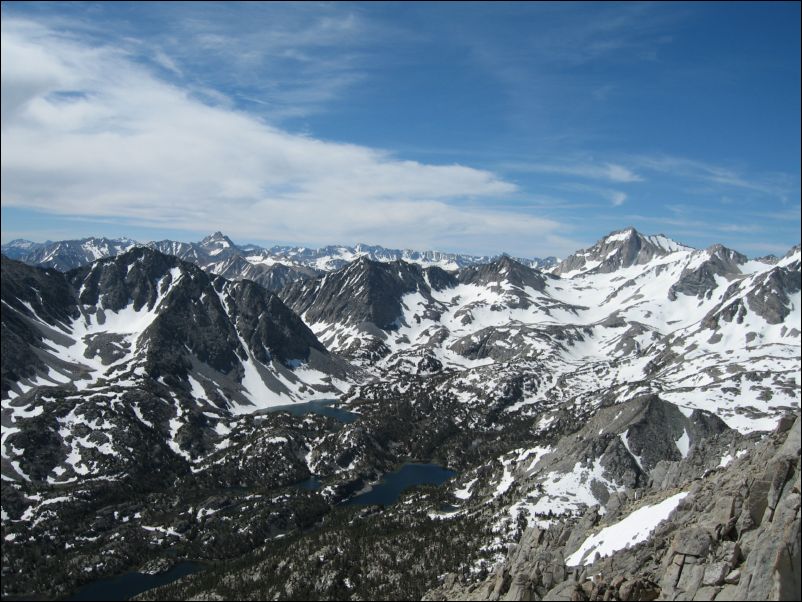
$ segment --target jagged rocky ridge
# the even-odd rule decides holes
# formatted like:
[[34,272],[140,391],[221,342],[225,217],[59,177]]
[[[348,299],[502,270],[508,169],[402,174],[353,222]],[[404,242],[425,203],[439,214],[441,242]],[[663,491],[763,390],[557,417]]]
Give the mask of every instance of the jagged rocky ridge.
[[[44,591],[29,575],[34,549],[45,554],[55,582],[46,591],[67,592],[77,580],[176,557],[237,559],[174,586],[169,597],[417,598],[438,585],[438,576],[453,572],[467,591],[506,560],[508,547],[534,526],[558,536],[597,506],[610,514],[655,489],[654,483],[711,477],[726,459],[747,451],[787,413],[799,407],[799,248],[774,262],[752,261],[720,246],[700,251],[663,241],[664,252],[639,262],[636,254],[609,272],[579,267],[559,276],[542,273],[507,257],[452,273],[430,267],[363,259],[317,279],[290,284],[278,295],[304,319],[322,345],[360,368],[342,374],[353,385],[340,401],[359,418],[345,426],[312,414],[298,420],[283,414],[235,415],[250,407],[227,398],[232,392],[213,381],[226,406],[207,385],[205,363],[193,352],[187,379],[145,378],[136,392],[98,382],[76,395],[63,395],[41,380],[22,382],[27,398],[2,401],[20,432],[3,430],[4,474],[16,480],[3,483],[4,592]],[[338,507],[338,503],[409,458],[434,461],[460,471],[452,484],[412,492],[381,513]],[[643,235],[628,230],[606,237],[596,246],[608,254]],[[56,273],[38,271],[26,286],[51,288]],[[115,492],[134,482],[146,482],[146,490],[122,501]],[[70,306],[48,302],[43,321],[60,319]],[[302,491],[293,485],[314,474],[323,485],[317,491]],[[16,293],[39,312],[37,295],[22,285]],[[274,361],[296,375],[305,370],[289,356]],[[309,558],[318,558],[319,581],[307,580]],[[251,324],[237,329],[254,355],[260,342],[247,339]],[[109,343],[107,354],[128,354],[123,339]],[[62,570],[65,553],[79,570]],[[443,536],[458,547],[432,547]],[[94,522],[95,510],[106,508],[105,521]],[[356,533],[371,545],[362,547],[348,534]],[[81,517],[68,527],[63,518]],[[584,521],[585,532],[598,522]],[[180,373],[181,361],[169,365]]]

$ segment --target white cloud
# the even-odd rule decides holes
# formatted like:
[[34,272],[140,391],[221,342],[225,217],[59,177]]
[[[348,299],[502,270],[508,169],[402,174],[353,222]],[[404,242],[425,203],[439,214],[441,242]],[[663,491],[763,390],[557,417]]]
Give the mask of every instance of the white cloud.
[[[400,160],[384,151],[289,133],[224,105],[208,106],[187,91],[161,80],[129,54],[111,47],[92,47],[31,22],[5,17],[2,23],[2,204],[65,216],[123,219],[135,224],[200,232],[219,227],[240,240],[301,240],[313,243],[348,242],[367,239],[397,246],[462,247],[497,240],[510,252],[541,254],[547,241],[559,244],[560,223],[530,214],[494,209],[491,201],[515,194],[516,186],[488,171],[457,165],[432,165]],[[610,173],[626,178],[626,173],[608,166]]]

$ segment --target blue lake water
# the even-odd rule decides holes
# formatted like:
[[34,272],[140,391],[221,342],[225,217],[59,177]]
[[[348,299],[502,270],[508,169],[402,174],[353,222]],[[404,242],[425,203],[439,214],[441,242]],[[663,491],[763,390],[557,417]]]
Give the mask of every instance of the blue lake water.
[[371,490],[343,502],[344,505],[389,505],[395,503],[405,490],[416,485],[427,484],[440,485],[458,473],[435,464],[427,464],[409,463],[404,465],[397,471],[384,475],[380,482],[372,486]]
[[126,573],[115,577],[93,581],[83,586],[72,595],[63,599],[69,601],[123,601],[150,589],[168,584],[182,577],[199,571],[203,569],[203,565],[193,562],[185,561],[177,564],[169,570],[155,575],[133,572]]
[[267,410],[269,412],[279,412],[284,411],[296,416],[302,416],[306,414],[313,413],[330,417],[344,423],[350,423],[355,421],[360,416],[358,414],[344,410],[333,405],[337,401],[333,400],[320,400],[272,407]]

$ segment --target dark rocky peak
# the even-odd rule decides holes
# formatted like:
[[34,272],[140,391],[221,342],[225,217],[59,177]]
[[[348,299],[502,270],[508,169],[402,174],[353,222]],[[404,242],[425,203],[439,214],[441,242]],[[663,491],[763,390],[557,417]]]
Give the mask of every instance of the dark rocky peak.
[[633,226],[629,226],[625,228],[620,230],[614,231],[604,237],[602,240],[606,242],[610,242],[623,239],[626,240],[630,240],[638,238],[642,238],[639,232]]
[[247,280],[232,282],[217,277],[214,282],[215,289],[225,297],[230,319],[256,359],[263,363],[268,364],[271,356],[287,364],[295,360],[308,361],[312,349],[327,355],[327,350],[298,316],[291,310],[274,294],[254,282]]
[[42,327],[40,320],[50,325],[53,331],[65,329],[64,324],[68,324],[79,315],[74,292],[67,282],[63,273],[53,269],[36,268],[2,255],[0,273],[3,306],[0,316],[2,323],[2,345],[0,349],[0,391],[4,397],[14,384],[24,378],[32,378],[38,373],[48,371],[41,358],[41,349],[44,345],[41,331],[50,329]]
[[184,276],[189,276],[189,279],[208,279],[204,273],[195,265],[147,247],[136,247],[130,251],[117,256],[104,259],[87,266],[73,270],[67,274],[67,278],[74,288],[80,292],[80,303],[114,311],[118,311],[132,302],[136,311],[145,306],[152,308],[157,298]]
[[438,291],[455,287],[459,282],[458,278],[452,273],[435,266],[423,268],[424,276],[431,289]]
[[632,227],[624,229],[613,232],[601,239],[592,247],[578,251],[561,262],[555,271],[559,274],[590,273],[607,273],[631,266],[645,264],[657,257],[661,257],[680,250],[689,250],[691,249],[662,235],[644,236]]
[[[167,387],[189,391],[189,375],[195,373],[195,382],[215,381],[217,403],[246,403],[244,395],[259,395],[262,386],[275,393],[289,390],[274,374],[282,372],[291,384],[298,382],[286,372],[305,362],[314,370],[343,376],[349,365],[330,355],[307,326],[277,296],[251,281],[232,282],[205,272],[193,264],[144,246],[65,273],[50,269],[40,269],[2,257],[3,338],[0,386],[4,395],[22,379],[46,375],[54,369],[82,381],[89,372],[96,372],[97,382],[122,377],[126,383],[159,381]],[[105,366],[97,369],[71,357],[68,362],[53,354],[54,345],[70,347],[78,335],[86,348],[83,356]],[[247,374],[253,380],[257,385],[248,389],[242,381]]]
[[[790,253],[768,271],[760,272],[749,278],[732,284],[727,290],[722,301],[706,315],[702,322],[702,327],[716,330],[721,324],[721,320],[741,324],[750,311],[757,314],[770,324],[782,324],[794,309],[791,296],[802,290],[802,272],[800,268],[799,252],[798,247],[795,255]],[[792,328],[791,332],[796,332],[798,337],[798,328]]]
[[634,407],[634,414],[629,418],[626,430],[627,446],[632,454],[639,456],[641,464],[646,470],[652,470],[660,460],[680,460],[687,455],[690,448],[706,438],[730,430],[722,420],[712,413],[700,410],[693,410],[688,416],[675,405],[660,399],[657,395],[651,394],[634,399],[631,403]]
[[[695,410],[689,412],[652,394],[635,396],[628,401],[602,407],[592,416],[581,423],[571,420],[563,420],[558,412],[553,415],[556,430],[551,434],[560,436],[556,447],[540,468],[540,474],[575,472],[577,460],[586,468],[598,463],[603,469],[603,476],[617,485],[632,488],[643,487],[649,483],[658,465],[682,460],[692,455],[703,443],[720,434],[733,432],[723,421],[711,413]],[[610,491],[600,483],[591,490],[600,504],[606,504]]]
[[[248,262],[242,255],[237,254],[235,255],[227,255],[214,265],[214,273],[229,279],[233,279],[240,275],[249,279],[253,280],[253,278],[249,278],[244,274],[256,267]],[[281,264],[274,264],[278,266],[285,267]]]
[[243,343],[254,358],[267,365],[274,358],[290,366],[293,360],[306,361],[312,349],[326,355],[326,350],[302,321],[275,295],[254,282],[247,280],[231,282],[221,277],[210,275],[195,265],[146,247],[137,247],[131,251],[70,272],[67,276],[74,290],[80,290],[80,303],[87,307],[85,311],[109,310],[116,312],[130,306],[136,311],[151,311],[158,306],[158,314],[141,334],[141,342],[147,342],[147,372],[154,378],[170,375],[181,380],[193,368],[192,356],[223,374],[233,374],[247,357]]
[[802,290],[802,274],[799,259],[794,263],[788,265],[775,267],[767,272],[756,277],[756,286],[747,294],[747,300],[751,309],[758,312],[770,324],[781,324],[791,312],[793,308],[790,296]]
[[[41,319],[53,326],[58,322],[67,322],[77,315],[76,298],[63,273],[54,269],[33,267],[2,255],[2,301],[10,307],[28,317],[33,317],[32,311]],[[7,312],[4,307],[3,314],[4,324]]]
[[716,259],[723,263],[733,266],[741,265],[747,262],[748,258],[744,255],[738,252],[728,248],[721,244],[714,244],[705,250],[712,259]]
[[371,323],[383,330],[394,330],[402,313],[401,298],[406,294],[418,291],[426,297],[430,297],[431,291],[430,284],[432,274],[439,286],[452,282],[444,271],[426,271],[417,264],[410,264],[403,261],[379,262],[363,256],[340,270],[313,281],[297,282],[282,290],[280,297],[299,315],[304,315],[307,323],[323,322],[359,324],[365,322]]
[[460,283],[468,284],[496,285],[506,282],[520,288],[529,287],[541,292],[545,290],[545,284],[546,280],[543,274],[537,270],[526,266],[506,255],[502,255],[491,262],[475,266],[470,266],[459,271],[458,278]]
[[366,256],[361,256],[342,271],[345,281],[357,285],[361,284],[373,288],[377,288],[387,286],[391,288],[402,288],[410,292],[414,291],[423,281],[423,268],[416,264],[412,264],[399,260],[388,262],[375,261]]
[[780,259],[776,255],[772,254],[769,254],[761,257],[756,257],[754,260],[769,265],[776,265]]
[[702,251],[698,251],[701,261],[691,261],[691,267],[685,268],[677,281],[669,289],[668,298],[673,301],[679,293],[695,296],[701,298],[707,296],[708,298],[717,287],[716,277],[735,278],[742,274],[740,267],[748,261],[747,257],[720,244],[715,244]]
[[625,229],[614,231],[604,237],[597,242],[594,248],[598,247],[601,252],[619,248],[636,250],[645,244],[646,240],[644,236],[633,227],[627,227]]
[[238,250],[235,244],[225,235],[221,231],[217,231],[206,237],[200,241],[199,246],[211,254],[215,254],[227,250],[234,251]]
[[799,243],[793,247],[779,260],[778,264],[793,270],[800,271],[800,263],[802,256]]
[[224,234],[220,231],[215,231],[214,233],[207,236],[201,240],[199,244],[204,245],[215,243],[224,243],[233,244],[233,242]]

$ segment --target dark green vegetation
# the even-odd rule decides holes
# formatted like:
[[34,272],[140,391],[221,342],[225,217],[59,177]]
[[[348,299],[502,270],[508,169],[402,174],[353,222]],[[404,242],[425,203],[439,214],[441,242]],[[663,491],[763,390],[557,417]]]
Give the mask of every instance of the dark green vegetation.
[[[464,405],[425,386],[400,397],[390,388],[377,383],[347,405],[361,416],[350,425],[316,414],[296,416],[280,412],[242,417],[231,424],[230,445],[196,468],[143,432],[129,440],[144,445],[136,454],[143,462],[109,465],[108,478],[55,486],[3,483],[3,508],[13,520],[20,517],[33,495],[52,502],[30,522],[11,523],[16,536],[3,546],[3,580],[7,594],[65,595],[81,584],[156,563],[166,567],[185,558],[218,564],[185,580],[189,587],[202,589],[210,583],[226,583],[225,597],[340,598],[346,595],[364,598],[393,599],[419,596],[446,572],[467,570],[488,534],[479,518],[433,519],[428,516],[455,502],[446,489],[426,485],[404,493],[402,501],[382,512],[375,507],[342,507],[338,503],[411,459],[432,461],[461,471],[479,465],[528,439],[534,420],[499,416],[489,419],[494,406],[467,410]],[[312,491],[296,486],[311,476],[305,464],[297,459],[310,452],[322,487]],[[59,402],[49,402],[37,432],[48,432],[48,419],[57,428]],[[157,423],[160,400],[152,399],[153,413],[142,403],[144,414]],[[119,436],[142,424],[134,418],[115,431]],[[179,582],[161,596],[188,596]],[[238,574],[258,572],[259,578],[233,577],[220,582],[220,574]],[[205,429],[187,430],[185,437],[202,437]],[[73,404],[62,401],[66,413]],[[500,424],[506,436],[498,437]]]
[[[488,503],[483,512],[453,513],[461,504],[445,487],[419,486],[405,492],[397,503],[390,506],[334,506],[315,527],[305,532],[297,531],[279,538],[238,559],[221,562],[203,572],[142,595],[141,599],[187,599],[212,593],[224,599],[353,600],[418,600],[447,573],[483,575],[484,560],[501,550],[486,546],[493,538],[490,518],[504,500]],[[360,466],[390,466],[387,449],[395,449],[398,457],[431,458],[461,469],[476,471],[479,488],[492,480],[493,472],[489,459],[531,440],[534,424],[532,419],[513,418],[492,404],[475,407],[471,413],[455,400],[434,394],[433,380],[411,394],[399,395],[388,385],[378,383],[362,390],[363,396],[350,401],[349,406],[363,413],[353,427],[361,433]],[[338,484],[340,491],[355,491],[355,481]],[[384,394],[389,401],[383,404],[371,398]],[[358,456],[347,452],[346,459]],[[491,423],[488,412],[495,416]]]
[[[429,519],[424,512],[394,507],[383,512],[378,509],[362,511],[340,508],[328,515],[322,527],[312,532],[273,542],[247,556],[142,595],[142,599],[185,599],[211,590],[225,599],[265,600],[270,599],[309,600],[327,599],[386,600],[416,600],[437,583],[437,576],[447,572],[466,570],[474,558],[472,553],[487,534],[475,520],[447,521]],[[427,502],[412,495],[412,501]]]

